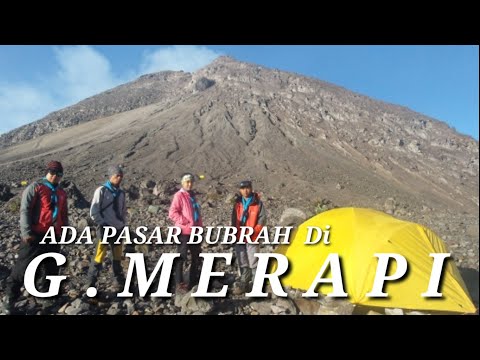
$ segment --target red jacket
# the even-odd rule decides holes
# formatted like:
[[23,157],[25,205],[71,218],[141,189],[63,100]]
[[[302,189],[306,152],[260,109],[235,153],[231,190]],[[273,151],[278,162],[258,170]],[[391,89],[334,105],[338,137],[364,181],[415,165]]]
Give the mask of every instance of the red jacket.
[[53,225],[53,217],[54,207],[51,205],[52,201],[52,190],[42,182],[47,181],[42,179],[29,185],[23,192],[20,213],[20,220],[21,236],[24,238],[37,234],[45,234],[48,230],[50,226],[54,225],[55,232],[57,235],[61,234],[62,226],[68,226],[68,216],[67,195],[63,189],[57,186],[56,191],[58,212],[55,223]]
[[[260,199],[260,195],[257,193],[253,193],[254,198],[248,208],[246,223],[242,226],[252,227],[254,231],[250,238],[255,242],[260,232],[266,223],[266,212],[263,203]],[[241,221],[244,210],[242,200],[242,196],[238,196],[235,202],[232,213],[232,226],[237,227],[237,240],[240,235],[240,231]]]

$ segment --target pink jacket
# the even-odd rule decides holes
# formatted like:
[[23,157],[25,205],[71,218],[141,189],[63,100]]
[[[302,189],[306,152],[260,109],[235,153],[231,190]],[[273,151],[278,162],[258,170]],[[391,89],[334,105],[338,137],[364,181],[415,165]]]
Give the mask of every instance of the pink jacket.
[[169,211],[169,218],[176,224],[174,225],[181,228],[181,235],[187,235],[191,234],[191,226],[203,226],[201,214],[199,214],[199,218],[196,224],[194,224],[194,217],[193,206],[191,202],[189,193],[182,188],[174,195]]

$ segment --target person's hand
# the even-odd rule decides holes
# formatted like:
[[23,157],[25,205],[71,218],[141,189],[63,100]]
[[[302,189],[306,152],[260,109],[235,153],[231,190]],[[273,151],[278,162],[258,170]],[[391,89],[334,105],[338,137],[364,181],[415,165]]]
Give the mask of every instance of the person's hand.
[[34,239],[34,237],[33,236],[29,236],[22,239],[23,242],[28,244],[32,242]]

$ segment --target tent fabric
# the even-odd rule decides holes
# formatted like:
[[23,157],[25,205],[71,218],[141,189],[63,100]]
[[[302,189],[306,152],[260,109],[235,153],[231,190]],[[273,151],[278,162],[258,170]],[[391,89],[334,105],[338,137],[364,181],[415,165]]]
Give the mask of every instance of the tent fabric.
[[[432,230],[418,224],[400,220],[377,210],[359,208],[337,208],[312,217],[300,225],[290,237],[290,245],[281,245],[276,252],[286,255],[289,261],[289,270],[286,275],[280,278],[283,285],[303,290],[307,290],[311,285],[322,265],[330,253],[339,253],[344,289],[349,295],[348,299],[353,303],[369,306],[410,309],[446,311],[465,313],[475,313],[476,309],[468,293],[465,283],[451,258],[445,260],[442,279],[439,291],[443,294],[443,298],[425,298],[420,295],[427,291],[432,269],[433,259],[429,253],[449,253],[445,244]],[[396,253],[406,258],[408,266],[407,271],[403,278],[395,281],[386,281],[383,290],[388,293],[389,298],[372,298],[365,295],[372,290],[378,261],[374,253]],[[323,239],[313,246],[304,244],[307,234],[307,226],[318,226],[324,231],[330,225],[329,245],[323,244]],[[329,294],[332,290],[331,284],[320,284],[316,290],[323,294]],[[391,259],[388,274],[393,274],[396,269],[396,260]],[[331,277],[330,268],[324,277]]]

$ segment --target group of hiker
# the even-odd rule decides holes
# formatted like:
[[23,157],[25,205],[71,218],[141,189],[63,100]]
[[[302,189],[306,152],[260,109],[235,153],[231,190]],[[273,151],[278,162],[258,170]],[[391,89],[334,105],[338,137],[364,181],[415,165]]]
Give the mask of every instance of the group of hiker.
[[[21,242],[16,261],[6,282],[6,297],[4,303],[4,313],[11,314],[15,312],[15,304],[19,297],[27,266],[36,257],[48,252],[60,252],[60,245],[39,244],[52,225],[57,235],[61,234],[62,226],[68,226],[67,194],[59,184],[64,174],[62,164],[58,161],[50,161],[47,165],[45,177],[28,185],[22,196],[20,211],[20,220]],[[169,211],[169,218],[181,231],[177,251],[180,255],[175,264],[175,295],[183,295],[197,285],[199,280],[201,244],[187,244],[193,226],[203,226],[201,208],[194,191],[195,175],[185,172],[180,179],[181,188],[174,195]],[[119,165],[110,165],[108,169],[108,180],[94,191],[90,209],[90,217],[96,224],[95,250],[90,262],[85,289],[96,286],[103,262],[109,247],[100,241],[103,237],[104,226],[112,226],[119,230],[123,229],[126,224],[127,210],[125,192],[120,188],[124,175],[124,168]],[[231,225],[239,228],[243,225],[254,229],[251,239],[255,241],[266,222],[266,211],[258,193],[254,192],[251,180],[245,180],[238,184],[239,192],[236,196],[232,211]],[[240,270],[240,277],[234,285],[234,294],[239,295],[246,291],[254,276],[257,265],[257,259],[254,255],[257,249],[256,244],[244,243],[234,245],[237,263]],[[118,237],[111,237],[109,241],[114,279],[113,285],[118,290],[124,287],[125,280],[124,273],[121,263],[123,252],[123,244],[114,244]],[[47,291],[46,276],[58,274],[59,270],[53,258],[45,259],[36,275],[35,283],[39,292]],[[184,279],[184,269],[189,251],[191,256],[189,279]],[[53,304],[49,298],[40,299],[45,309]]]

